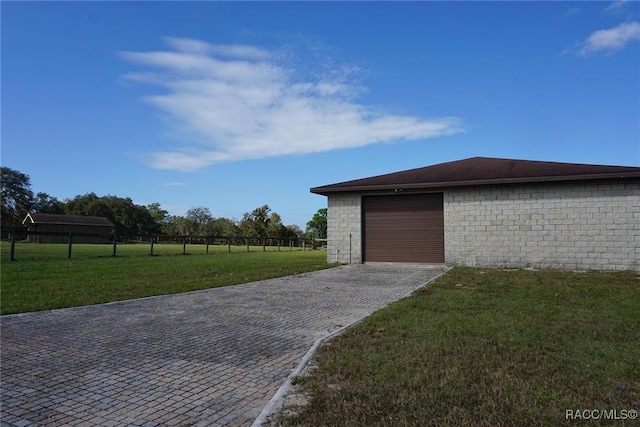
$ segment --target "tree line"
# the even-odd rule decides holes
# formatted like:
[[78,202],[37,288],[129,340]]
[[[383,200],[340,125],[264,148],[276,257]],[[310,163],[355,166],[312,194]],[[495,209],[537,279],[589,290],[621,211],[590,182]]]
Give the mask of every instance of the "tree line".
[[319,209],[303,230],[298,225],[284,225],[280,216],[267,205],[260,206],[250,212],[244,213],[242,219],[215,218],[208,207],[195,207],[188,210],[184,216],[171,215],[157,203],[146,205],[137,205],[131,199],[108,195],[99,197],[94,193],[79,195],[71,199],[60,200],[43,192],[33,193],[28,175],[7,167],[1,167],[1,225],[3,229],[11,229],[22,228],[21,224],[27,213],[43,213],[107,217],[115,226],[115,233],[123,235],[152,234],[218,236],[228,236],[235,237],[248,236],[269,237],[286,239],[309,238],[326,238],[327,228],[326,223],[327,209]]

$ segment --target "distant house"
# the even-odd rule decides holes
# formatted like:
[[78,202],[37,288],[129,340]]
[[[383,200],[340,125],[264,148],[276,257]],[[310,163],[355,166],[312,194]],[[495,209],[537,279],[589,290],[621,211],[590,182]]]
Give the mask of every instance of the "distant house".
[[[28,226],[28,231],[41,233],[43,234],[28,234],[28,240],[32,242],[43,243],[64,243],[68,242],[68,233],[74,233],[73,240],[74,243],[105,243],[109,241],[109,235],[113,232],[114,224],[108,219],[103,217],[72,215],[49,214],[37,213],[28,213],[21,224]],[[53,234],[55,233],[65,233],[63,234]]]
[[520,267],[584,269],[640,270],[640,167],[592,165],[477,157],[313,188],[311,192],[328,197],[328,260],[349,263],[376,262],[409,262],[492,267]]

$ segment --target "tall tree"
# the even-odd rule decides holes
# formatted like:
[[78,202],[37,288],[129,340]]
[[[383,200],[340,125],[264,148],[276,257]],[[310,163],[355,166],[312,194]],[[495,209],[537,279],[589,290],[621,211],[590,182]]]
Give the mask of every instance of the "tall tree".
[[129,198],[123,198],[115,196],[106,196],[101,198],[109,212],[106,216],[112,220],[116,226],[116,230],[125,234],[146,234],[158,232],[160,228],[145,206],[137,205]]
[[232,237],[240,235],[239,227],[236,221],[231,219],[225,218],[216,218],[212,223],[212,230],[211,235],[224,236]]
[[159,227],[163,227],[167,223],[169,218],[169,214],[167,210],[162,209],[160,203],[156,202],[148,205],[146,207],[151,216]]
[[109,214],[108,209],[101,199],[95,193],[91,192],[83,195],[78,195],[72,199],[66,200],[65,207],[65,213],[69,215],[101,216],[107,217],[113,221],[113,218],[109,218]]
[[32,190],[29,176],[16,170],[6,167],[0,167],[1,205],[1,226],[4,228],[18,227],[31,208],[34,202],[34,196]]
[[50,196],[46,193],[38,192],[34,200],[31,210],[32,212],[54,214],[64,214],[65,210],[65,204],[61,201],[54,197]]
[[243,233],[249,236],[257,236],[262,237],[267,236],[270,222],[270,218],[269,214],[271,210],[268,205],[264,205],[255,209],[250,213],[245,213],[241,222],[240,227]]
[[289,238],[297,239],[303,237],[303,232],[299,226],[294,224],[290,225],[288,225],[284,228],[286,228],[286,237]]
[[214,229],[214,219],[209,209],[205,207],[196,207],[189,209],[186,213],[186,218],[192,221],[196,226],[193,234],[206,235],[211,235],[215,234]]
[[323,208],[318,210],[311,220],[307,224],[307,232],[310,232],[314,237],[321,238],[327,238],[327,208]]
[[166,234],[184,236],[191,235],[195,235],[197,231],[198,224],[194,220],[181,216],[172,216],[169,220],[165,227]]
[[88,193],[88,194],[76,196],[75,198],[66,202],[65,207],[65,213],[73,215],[100,216],[105,217],[114,223],[116,232],[120,234],[145,234],[158,232],[160,228],[145,206],[136,205],[130,198],[122,198],[115,196],[109,196],[99,197],[94,193]]
[[266,231],[266,235],[270,237],[287,238],[287,231],[286,227],[282,224],[281,216],[277,213],[273,212],[268,218],[268,225]]

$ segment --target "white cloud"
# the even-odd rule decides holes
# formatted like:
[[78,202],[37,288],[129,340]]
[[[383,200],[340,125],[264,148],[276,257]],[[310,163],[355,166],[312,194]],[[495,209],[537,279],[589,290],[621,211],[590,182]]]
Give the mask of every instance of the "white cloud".
[[354,67],[342,67],[326,60],[315,68],[313,63],[306,71],[293,67],[290,56],[246,45],[217,45],[189,39],[167,38],[170,51],[146,52],[121,52],[121,58],[148,67],[153,71],[129,73],[124,77],[136,82],[155,85],[163,88],[163,93],[147,97],[146,101],[166,115],[174,133],[185,145],[173,150],[150,153],[149,162],[153,168],[194,171],[217,163],[285,155],[319,152],[386,142],[437,137],[463,131],[458,118],[446,117],[431,119],[412,116],[387,114],[356,102],[357,97],[367,90],[357,83]]
[[578,15],[582,13],[582,9],[577,7],[572,7],[568,9],[567,9],[564,14],[565,16],[569,16]]
[[619,13],[625,9],[625,6],[630,2],[627,0],[614,0],[606,9],[605,7],[605,12],[612,13]]
[[621,24],[614,28],[596,31],[589,36],[581,45],[579,52],[580,55],[586,55],[599,52],[610,53],[623,49],[627,44],[640,39],[640,22],[628,22]]

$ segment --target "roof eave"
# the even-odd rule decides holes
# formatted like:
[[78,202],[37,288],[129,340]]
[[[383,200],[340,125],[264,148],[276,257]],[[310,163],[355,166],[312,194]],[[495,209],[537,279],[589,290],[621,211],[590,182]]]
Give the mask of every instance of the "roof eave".
[[[76,222],[72,221],[40,220],[35,220],[31,213],[27,213],[27,214],[22,222],[22,225],[58,225],[75,226],[79,225],[81,226],[104,227],[116,227],[111,221],[91,222]],[[27,223],[27,220],[30,220],[30,223]]]
[[395,190],[425,189],[451,187],[481,186],[486,185],[552,182],[582,181],[589,180],[604,180],[634,178],[640,178],[640,172],[631,172],[623,173],[618,172],[614,173],[594,174],[551,176],[494,179],[478,180],[453,181],[398,184],[364,185],[341,186],[337,187],[329,186],[317,187],[309,189],[312,193],[326,196],[333,193],[364,191]]
[[33,224],[59,225],[76,226],[82,226],[103,227],[114,227],[114,225],[112,224],[103,224],[85,223],[81,223],[61,222],[34,222]]
[[28,212],[27,214],[23,220],[21,224],[24,225],[26,225],[27,219],[30,219],[32,224],[35,224],[35,222],[31,216],[30,212],[29,214]]

